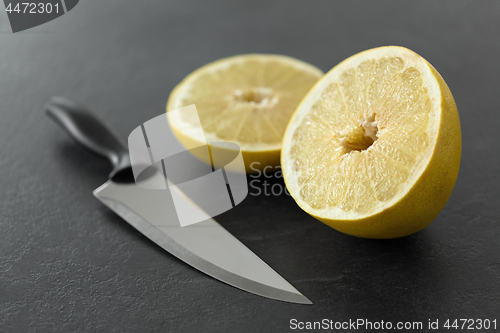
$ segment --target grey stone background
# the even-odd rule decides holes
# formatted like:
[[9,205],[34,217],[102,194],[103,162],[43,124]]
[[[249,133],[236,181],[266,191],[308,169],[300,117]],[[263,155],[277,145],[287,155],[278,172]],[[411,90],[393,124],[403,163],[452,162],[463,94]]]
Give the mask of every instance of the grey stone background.
[[[138,331],[189,332],[288,332],[290,319],[310,321],[326,318],[337,321],[362,318],[374,321],[420,321],[470,318],[500,319],[499,131],[500,111],[500,3],[496,1],[282,1],[82,1],[69,13],[38,27],[13,35],[4,11],[0,15],[0,332]],[[305,60],[326,71],[350,55],[369,48],[385,45],[403,45],[422,55],[439,70],[455,96],[461,119],[463,139],[462,164],[457,184],[445,208],[428,228],[412,236],[388,241],[365,240],[344,235],[307,216],[289,196],[249,196],[241,205],[218,218],[221,224],[315,303],[311,306],[289,304],[249,294],[208,277],[160,249],[94,199],[90,192],[106,180],[109,166],[72,143],[42,112],[43,105],[53,95],[64,96],[84,103],[107,119],[125,139],[137,125],[163,112],[170,90],[187,74],[202,65],[225,56],[254,52],[286,54]]]

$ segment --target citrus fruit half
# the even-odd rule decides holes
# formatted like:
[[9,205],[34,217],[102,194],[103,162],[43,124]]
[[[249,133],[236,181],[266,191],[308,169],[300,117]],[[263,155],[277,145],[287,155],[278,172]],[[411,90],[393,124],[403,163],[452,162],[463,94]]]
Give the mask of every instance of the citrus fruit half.
[[450,196],[458,175],[461,153],[461,132],[458,112],[450,90],[441,76],[424,58],[406,48],[391,46],[368,50],[352,56],[333,68],[306,95],[291,118],[285,133],[281,158],[284,178],[289,192],[301,208],[314,217],[343,233],[366,238],[394,238],[409,235],[424,228],[436,217]]
[[[189,149],[206,139],[207,142],[231,142],[240,145],[247,172],[262,170],[266,166],[279,166],[281,145],[284,132],[290,117],[304,96],[323,74],[321,70],[303,61],[286,56],[263,54],[249,54],[225,58],[206,65],[196,70],[185,78],[172,92],[167,103],[167,117],[173,133],[182,144]],[[194,122],[185,116],[169,114],[168,111],[195,104],[206,138],[193,137],[191,129]]]

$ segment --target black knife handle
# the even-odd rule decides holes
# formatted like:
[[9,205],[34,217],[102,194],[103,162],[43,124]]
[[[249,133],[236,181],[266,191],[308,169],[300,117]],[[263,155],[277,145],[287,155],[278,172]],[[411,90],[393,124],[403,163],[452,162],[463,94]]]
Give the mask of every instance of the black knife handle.
[[53,97],[45,107],[45,113],[58,124],[79,144],[91,152],[108,160],[114,168],[108,177],[116,181],[125,182],[133,181],[133,177],[128,150],[125,145],[110,126],[96,114],[85,108],[69,100],[59,97]]

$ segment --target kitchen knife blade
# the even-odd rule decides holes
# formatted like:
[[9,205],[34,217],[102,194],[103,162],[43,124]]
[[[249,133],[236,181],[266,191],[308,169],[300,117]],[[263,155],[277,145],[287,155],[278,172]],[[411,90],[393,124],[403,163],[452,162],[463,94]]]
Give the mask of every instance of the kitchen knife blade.
[[[59,97],[52,98],[45,108],[48,116],[55,120],[77,142],[92,152],[109,160],[114,167],[107,182],[96,189],[93,193],[96,198],[156,244],[178,258],[208,275],[237,288],[265,297],[299,304],[313,304],[311,302],[212,218],[196,224],[181,227],[177,217],[172,197],[169,191],[154,191],[137,186],[134,181],[127,150],[112,128],[96,115],[84,108],[68,100]],[[184,205],[194,210],[201,209],[186,196],[181,196]]]

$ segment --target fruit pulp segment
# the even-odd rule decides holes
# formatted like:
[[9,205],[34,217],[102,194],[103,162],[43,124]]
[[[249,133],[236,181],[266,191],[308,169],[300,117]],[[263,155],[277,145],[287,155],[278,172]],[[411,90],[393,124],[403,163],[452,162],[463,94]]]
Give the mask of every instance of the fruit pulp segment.
[[254,59],[225,65],[205,73],[191,83],[188,93],[183,96],[182,105],[196,104],[201,123],[206,133],[211,133],[224,140],[250,144],[263,143],[268,144],[281,143],[284,131],[290,117],[302,98],[318,79],[318,73],[309,73],[301,68],[288,63],[276,60],[262,60]]
[[[395,196],[412,174],[422,156],[430,149],[429,120],[431,109],[431,100],[419,71],[398,57],[386,57],[376,60],[365,60],[356,67],[345,71],[322,91],[321,96],[307,113],[293,135],[293,145],[290,152],[300,191],[300,196],[314,209],[337,207],[343,210],[361,213],[366,212],[389,200]],[[367,124],[376,130],[369,133],[365,130]]]

